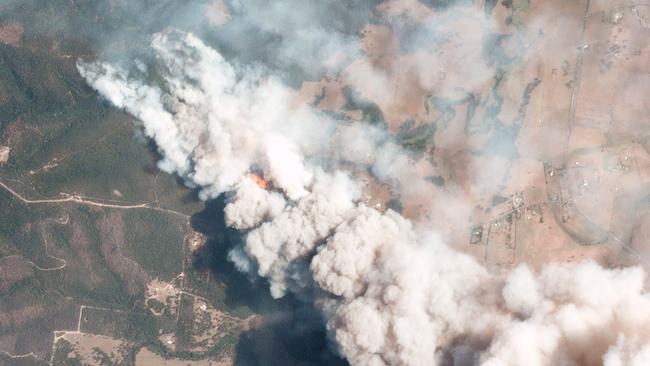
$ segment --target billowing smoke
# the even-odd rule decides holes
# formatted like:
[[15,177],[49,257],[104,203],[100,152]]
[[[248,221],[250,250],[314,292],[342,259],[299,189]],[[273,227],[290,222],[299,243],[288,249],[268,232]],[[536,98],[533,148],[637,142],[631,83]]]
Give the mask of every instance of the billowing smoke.
[[[577,264],[549,264],[537,272],[522,264],[508,274],[493,274],[473,258],[446,245],[442,236],[390,209],[379,209],[365,200],[367,172],[400,194],[425,194],[427,185],[417,173],[410,154],[393,141],[381,128],[344,119],[318,111],[263,67],[230,62],[191,33],[171,30],[153,36],[154,65],[133,67],[103,63],[79,63],[80,73],[104,96],[142,121],[145,134],[154,140],[162,153],[161,169],[184,177],[189,184],[201,187],[203,199],[227,193],[226,220],[229,225],[246,233],[244,241],[230,251],[229,258],[239,270],[267,279],[274,298],[292,292],[305,301],[313,301],[326,317],[328,332],[338,351],[354,365],[598,365],[650,365],[650,296],[644,291],[645,273],[641,268],[605,269],[592,262]],[[379,74],[369,76],[379,87],[389,74],[373,66],[360,65]],[[469,76],[472,84],[483,82],[482,74],[491,72],[491,65],[481,64],[481,72]],[[427,77],[427,87],[446,80]],[[451,70],[453,78],[463,78],[459,70]],[[419,62],[409,70],[417,73]],[[267,188],[257,183],[261,176]]]

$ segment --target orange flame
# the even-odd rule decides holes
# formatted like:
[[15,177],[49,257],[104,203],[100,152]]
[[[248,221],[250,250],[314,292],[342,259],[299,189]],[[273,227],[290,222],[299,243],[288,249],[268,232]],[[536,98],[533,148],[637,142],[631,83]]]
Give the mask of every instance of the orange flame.
[[268,190],[269,188],[269,183],[260,176],[256,174],[250,174],[250,177],[253,182],[261,188],[265,190]]

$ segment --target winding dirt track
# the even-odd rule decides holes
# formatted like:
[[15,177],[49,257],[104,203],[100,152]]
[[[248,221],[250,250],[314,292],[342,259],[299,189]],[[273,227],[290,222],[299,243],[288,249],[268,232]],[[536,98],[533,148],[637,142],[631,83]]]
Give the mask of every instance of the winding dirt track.
[[28,204],[40,204],[63,203],[73,203],[91,206],[120,209],[149,209],[172,214],[186,218],[190,216],[179,212],[154,206],[152,203],[126,204],[105,203],[93,200],[83,198],[78,195],[73,195],[63,194],[64,196],[60,198],[28,199],[14,190],[4,182],[0,181],[0,187],[1,187],[23,203]]
[[34,200],[26,198],[12,189],[12,188],[0,181],[0,186],[10,193],[16,198],[25,203],[30,204],[55,203],[59,203],[72,202],[100,207],[104,207],[126,209],[141,208],[150,207],[149,203],[145,203],[132,205],[126,205],[110,204],[98,202],[90,200],[86,200],[78,196],[73,195],[69,195],[66,197],[60,198],[38,199]]

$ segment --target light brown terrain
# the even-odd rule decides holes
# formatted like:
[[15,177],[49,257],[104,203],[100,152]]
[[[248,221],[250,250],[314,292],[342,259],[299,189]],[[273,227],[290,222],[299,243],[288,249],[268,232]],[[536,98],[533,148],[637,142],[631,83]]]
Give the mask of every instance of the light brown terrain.
[[21,24],[17,23],[10,23],[8,24],[0,24],[0,43],[2,43],[14,46],[18,46],[22,40],[23,32],[23,28]]
[[[136,355],[135,364],[137,366],[155,365],[168,366],[184,366],[188,365],[188,361],[180,359],[168,358],[164,358],[145,347],[140,350]],[[232,360],[224,360],[220,361],[208,360],[201,360],[197,361],[192,361],[191,365],[200,366],[230,366],[234,364]]]
[[[475,1],[475,8],[449,13],[433,10],[413,0],[392,0],[377,7],[389,24],[400,24],[404,19],[421,24],[444,24],[450,38],[419,47],[415,54],[404,49],[405,43],[386,25],[367,25],[362,32],[365,55],[348,66],[341,79],[305,83],[301,92],[309,98],[318,98],[318,108],[337,111],[344,104],[343,87],[352,87],[359,97],[378,106],[389,130],[397,136],[405,130],[435,124],[436,129],[422,156],[412,158],[416,173],[421,177],[434,177],[445,184],[431,183],[412,192],[399,192],[403,215],[417,220],[422,227],[435,227],[449,243],[499,269],[525,261],[537,267],[550,261],[578,261],[590,258],[609,264],[646,262],[650,195],[650,159],[647,120],[650,104],[644,96],[650,92],[650,7],[630,1],[532,1],[520,0],[486,9],[483,1]],[[515,61],[503,65],[501,75],[480,50],[486,36],[497,32],[506,36],[498,46]],[[384,207],[389,196],[370,185],[368,202]],[[450,107],[434,104],[434,99],[454,101]]]

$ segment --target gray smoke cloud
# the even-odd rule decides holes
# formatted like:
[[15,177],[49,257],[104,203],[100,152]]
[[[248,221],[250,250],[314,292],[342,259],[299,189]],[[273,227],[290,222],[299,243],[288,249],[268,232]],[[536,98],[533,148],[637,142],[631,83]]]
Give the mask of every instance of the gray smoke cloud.
[[[645,290],[645,272],[639,267],[606,269],[595,263],[549,264],[537,272],[522,264],[509,273],[495,274],[445,241],[445,235],[390,209],[380,209],[366,202],[365,174],[370,171],[376,179],[391,186],[394,195],[427,195],[431,187],[419,173],[414,158],[381,128],[340,118],[315,109],[268,69],[225,57],[194,34],[169,29],[154,36],[151,43],[155,64],[139,68],[102,62],[78,62],[79,71],[99,93],[143,122],[144,133],[155,141],[162,155],[161,169],[180,176],[201,189],[201,197],[207,199],[227,192],[226,223],[246,233],[244,241],[230,251],[229,258],[239,270],[267,279],[273,297],[281,297],[290,292],[315,303],[327,319],[327,329],[339,352],[354,365],[609,365],[647,365],[650,361],[650,296]],[[314,46],[325,34],[298,35],[292,25],[307,32],[317,24],[301,19],[287,25],[253,21],[262,15],[251,11],[240,29],[253,26],[287,35],[291,48],[278,47],[282,59],[301,60],[328,68],[330,63],[319,53],[357,55],[359,39],[347,39],[340,31],[324,47],[301,59],[299,46],[304,43]],[[484,83],[495,71],[494,66],[481,62],[475,48],[470,54],[450,48],[447,52],[460,52],[452,59],[464,59],[478,66],[466,79],[463,71],[449,64],[444,78],[432,75],[427,59],[435,59],[437,50],[412,54],[409,73],[422,76],[423,87],[450,93],[449,98],[455,97],[452,78],[473,85]],[[471,9],[462,9],[465,21],[455,21],[450,13],[429,20],[431,25],[439,20],[443,31],[432,25],[420,29],[411,42],[415,49],[424,37],[448,37],[454,29],[466,42],[476,41],[492,23]],[[359,70],[347,78],[363,93],[390,93],[391,66],[375,66],[369,56],[347,70]],[[447,199],[448,208],[436,213],[442,222],[463,216],[464,203]],[[290,13],[284,5],[274,5],[271,12]],[[268,190],[255,182],[258,175],[267,180]],[[313,7],[305,12],[318,19]],[[321,68],[305,65],[309,71]]]

